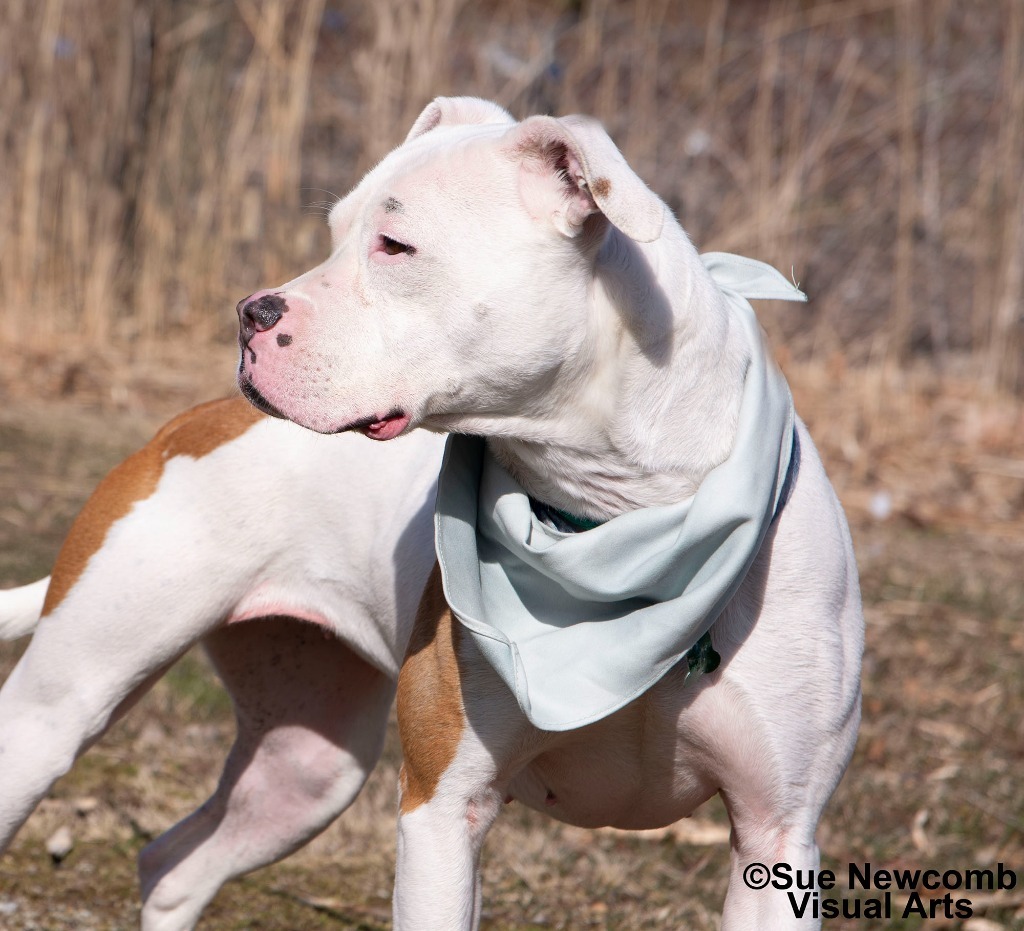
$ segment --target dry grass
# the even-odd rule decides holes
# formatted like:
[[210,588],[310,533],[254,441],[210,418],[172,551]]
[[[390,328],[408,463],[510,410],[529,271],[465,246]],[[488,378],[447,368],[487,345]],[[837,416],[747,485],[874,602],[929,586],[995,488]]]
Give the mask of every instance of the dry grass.
[[[1004,861],[1024,875],[1024,802],[1019,775],[1024,762],[1022,639],[1024,534],[1023,414],[1019,403],[948,375],[941,381],[929,370],[894,374],[849,369],[839,354],[828,365],[787,362],[797,402],[819,444],[851,520],[862,576],[868,625],[864,683],[865,713],[858,753],[823,821],[820,837],[827,867],[869,860],[877,866],[959,868]],[[132,927],[138,918],[133,858],[143,843],[194,808],[212,789],[231,736],[230,712],[205,663],[190,655],[52,791],[0,864],[0,906],[16,905],[4,928],[93,931]],[[717,927],[728,867],[722,807],[714,802],[674,834],[653,837],[569,829],[513,805],[502,815],[485,848],[487,931],[528,928],[711,929]],[[70,519],[104,471],[142,440],[164,414],[194,398],[153,395],[157,402],[146,416],[42,402],[0,412],[0,586],[45,573]],[[397,744],[392,733],[384,762],[352,810],[310,847],[285,862],[227,886],[209,910],[204,929],[386,929],[393,867]],[[993,925],[961,925],[965,931],[1024,930],[1024,895],[1012,894],[982,901],[978,914]],[[63,866],[52,866],[42,844],[59,825],[69,825],[77,845]],[[0,645],[0,678],[10,668],[20,648]],[[910,922],[887,925],[907,931],[958,925]],[[833,922],[831,928],[852,931],[865,923]],[[878,519],[880,500],[888,501],[889,516]]]
[[700,246],[747,252],[793,270],[814,298],[809,308],[788,311],[770,325],[801,358],[841,350],[852,362],[897,365],[917,356],[1014,391],[1022,388],[1024,262],[1024,14],[1019,0],[833,0],[702,0],[467,2],[463,0],[380,0],[376,3],[267,0],[11,0],[0,14],[0,125],[6,142],[5,182],[0,188],[0,341],[9,353],[40,352],[66,360],[151,358],[170,340],[188,346],[231,341],[233,305],[239,296],[308,267],[327,247],[317,213],[402,136],[419,108],[435,93],[474,93],[496,99],[514,112],[590,112],[602,118],[638,169],[672,205]]

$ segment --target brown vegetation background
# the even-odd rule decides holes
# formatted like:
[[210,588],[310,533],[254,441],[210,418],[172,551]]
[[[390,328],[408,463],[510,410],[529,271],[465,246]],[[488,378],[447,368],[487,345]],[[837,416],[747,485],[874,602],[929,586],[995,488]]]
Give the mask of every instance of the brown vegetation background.
[[[20,584],[46,574],[68,523],[101,476],[162,420],[191,403],[232,389],[236,300],[301,272],[327,254],[324,210],[403,135],[433,95],[468,93],[495,99],[516,114],[586,112],[601,118],[640,174],[673,208],[701,250],[731,250],[771,262],[800,281],[811,303],[757,305],[852,523],[866,606],[865,715],[856,757],[821,825],[824,866],[969,868],[1007,862],[1024,882],[1024,404],[1024,0],[298,0],[4,0],[0,23],[0,585]],[[137,924],[134,856],[143,844],[196,806],[213,788],[233,730],[229,705],[199,653],[191,653],[53,790],[0,864],[0,925],[14,929],[113,929]],[[574,831],[511,805],[489,839],[485,864],[486,931],[520,928],[715,929],[728,873],[724,809],[711,802],[692,820],[653,835]],[[392,734],[383,764],[352,811],[303,853],[225,888],[204,919],[206,929],[386,928],[394,850],[394,792],[398,755]],[[1024,930],[1024,888],[977,896],[971,921],[891,921],[889,929]],[[46,837],[68,826],[76,846],[58,867],[44,851]],[[0,678],[10,669],[23,645],[0,645]],[[833,929],[871,927],[843,919]]]
[[471,93],[495,99],[516,114],[584,112],[601,117],[638,171],[669,202],[700,247],[740,251],[791,269],[813,298],[807,309],[788,308],[768,322],[794,355],[822,357],[837,351],[858,364],[917,360],[1015,391],[1022,387],[1024,258],[1024,8],[1019,0],[635,0],[468,2],[464,0],[178,0],[7,0],[2,21],[0,120],[5,149],[0,196],[0,340],[15,352],[135,355],[155,343],[230,341],[233,307],[239,296],[294,275],[324,254],[326,240],[318,212],[402,137],[419,109],[435,94]]

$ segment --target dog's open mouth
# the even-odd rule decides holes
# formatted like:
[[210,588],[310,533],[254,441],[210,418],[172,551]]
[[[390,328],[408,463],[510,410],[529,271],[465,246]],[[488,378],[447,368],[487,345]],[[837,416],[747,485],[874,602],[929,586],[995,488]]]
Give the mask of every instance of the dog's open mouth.
[[409,424],[410,418],[408,414],[395,410],[382,417],[373,416],[346,426],[343,430],[358,430],[368,437],[377,440],[388,440],[397,436],[405,430]]

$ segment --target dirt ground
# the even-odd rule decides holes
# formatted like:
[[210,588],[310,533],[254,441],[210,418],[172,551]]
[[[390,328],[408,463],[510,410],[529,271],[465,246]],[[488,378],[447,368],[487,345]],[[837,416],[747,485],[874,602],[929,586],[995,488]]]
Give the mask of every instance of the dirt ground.
[[[867,620],[863,726],[856,756],[820,827],[823,862],[845,881],[847,864],[869,862],[876,868],[966,869],[1004,864],[1018,873],[1015,889],[952,894],[972,901],[973,918],[962,920],[901,918],[908,894],[894,892],[891,920],[836,918],[830,928],[963,928],[969,931],[1024,929],[1024,630],[1020,623],[1024,601],[1024,416],[1018,403],[980,395],[966,382],[847,372],[839,365],[790,371],[799,408],[807,419],[850,516],[860,563]],[[0,926],[7,929],[117,929],[137,926],[138,898],[133,862],[141,846],[198,805],[213,788],[233,733],[231,707],[200,653],[192,652],[53,789],[0,863]],[[586,832],[557,824],[513,804],[501,816],[485,852],[485,928],[713,929],[718,926],[727,877],[727,829],[723,807],[715,800],[687,821],[661,833]],[[22,584],[47,573],[69,523],[101,475],[193,397],[162,385],[129,384],[130,390],[90,393],[88,371],[71,398],[43,403],[8,393],[0,411],[0,585]],[[205,929],[382,929],[390,927],[397,741],[391,733],[384,761],[352,809],[306,850],[224,888],[204,917]],[[60,827],[68,827],[75,845],[59,865],[46,853],[45,842]],[[0,645],[0,673],[5,676],[26,644]]]

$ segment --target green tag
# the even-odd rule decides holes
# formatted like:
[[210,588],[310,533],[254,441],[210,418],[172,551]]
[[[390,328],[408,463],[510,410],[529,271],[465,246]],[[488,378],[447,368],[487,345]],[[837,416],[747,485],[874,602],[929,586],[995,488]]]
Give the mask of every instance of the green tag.
[[684,686],[696,680],[702,675],[714,672],[720,664],[721,657],[713,647],[710,632],[706,632],[687,653],[687,660],[688,670],[684,682]]

